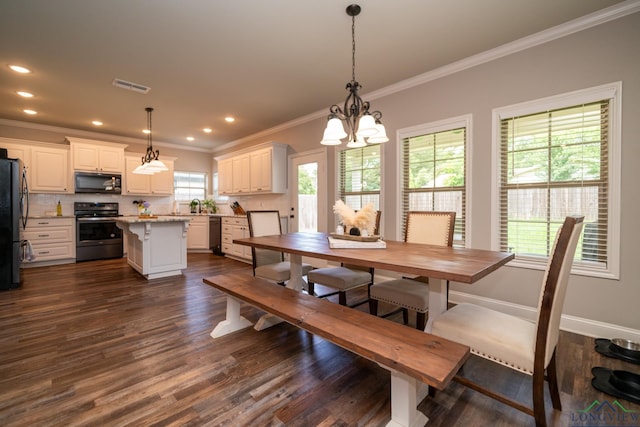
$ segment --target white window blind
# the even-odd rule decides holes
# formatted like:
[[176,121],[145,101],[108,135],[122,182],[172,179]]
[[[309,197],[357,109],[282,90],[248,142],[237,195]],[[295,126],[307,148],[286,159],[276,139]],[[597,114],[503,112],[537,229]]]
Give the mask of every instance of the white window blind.
[[176,201],[190,201],[194,199],[204,200],[206,197],[206,185],[207,177],[206,173],[186,172],[174,171],[174,197]]
[[371,202],[376,210],[380,210],[381,170],[381,157],[379,145],[371,145],[362,148],[344,149],[339,154],[339,190],[340,198],[345,204],[353,209],[358,210]]
[[548,258],[557,230],[567,215],[585,215],[584,231],[575,256],[575,260],[593,268],[607,269],[609,258],[608,248],[609,210],[609,120],[610,100],[605,100],[521,116],[502,119],[500,123],[500,176],[499,195],[500,217],[500,249],[516,253],[516,257],[522,259]]
[[465,126],[457,128],[409,136],[402,139],[402,223],[406,224],[406,214],[410,211],[456,211],[456,216],[454,235],[454,245],[464,246],[466,238],[466,146],[467,130]]

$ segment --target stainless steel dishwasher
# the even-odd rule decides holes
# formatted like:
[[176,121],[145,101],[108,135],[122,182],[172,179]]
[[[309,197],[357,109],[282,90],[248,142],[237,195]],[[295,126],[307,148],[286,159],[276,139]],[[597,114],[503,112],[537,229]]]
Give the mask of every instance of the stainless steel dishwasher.
[[215,255],[225,255],[222,251],[221,244],[221,217],[217,216],[210,216],[209,231],[209,247]]

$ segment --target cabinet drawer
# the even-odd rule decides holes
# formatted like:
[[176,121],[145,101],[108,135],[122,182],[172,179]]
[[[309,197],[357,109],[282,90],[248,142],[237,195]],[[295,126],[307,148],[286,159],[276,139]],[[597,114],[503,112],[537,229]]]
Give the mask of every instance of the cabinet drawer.
[[72,234],[74,230],[70,227],[35,227],[31,228],[27,228],[23,233],[23,239],[29,240],[33,243],[40,242],[46,243],[57,242],[70,242],[74,240]]
[[222,242],[222,253],[223,251],[226,255],[227,254],[231,253],[232,249],[232,245],[227,243]]
[[224,233],[231,234],[232,232],[232,225],[230,224],[223,224],[221,230],[222,234],[226,234]]
[[245,218],[238,218],[234,217],[233,219],[232,217],[232,224],[238,226],[238,225],[243,226],[248,226],[248,220]]
[[33,252],[36,257],[34,261],[36,262],[60,259],[75,258],[75,243],[71,242],[66,243],[54,243],[32,244]]
[[32,228],[47,227],[73,227],[75,224],[75,219],[71,218],[29,218],[27,227],[25,231],[30,231],[28,230]]

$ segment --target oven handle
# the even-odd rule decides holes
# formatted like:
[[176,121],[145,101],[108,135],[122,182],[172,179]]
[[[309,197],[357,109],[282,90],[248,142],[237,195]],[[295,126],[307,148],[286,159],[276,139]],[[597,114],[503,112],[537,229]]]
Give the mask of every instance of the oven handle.
[[116,222],[115,219],[107,217],[79,217],[75,219],[79,222]]

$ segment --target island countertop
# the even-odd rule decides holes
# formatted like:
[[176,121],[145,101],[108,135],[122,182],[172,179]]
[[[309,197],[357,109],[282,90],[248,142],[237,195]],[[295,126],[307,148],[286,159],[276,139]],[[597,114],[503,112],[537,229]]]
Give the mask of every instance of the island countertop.
[[129,224],[137,223],[152,222],[156,223],[159,222],[186,222],[191,221],[191,217],[187,216],[159,215],[161,216],[151,217],[127,216],[115,218],[116,222],[121,222]]

